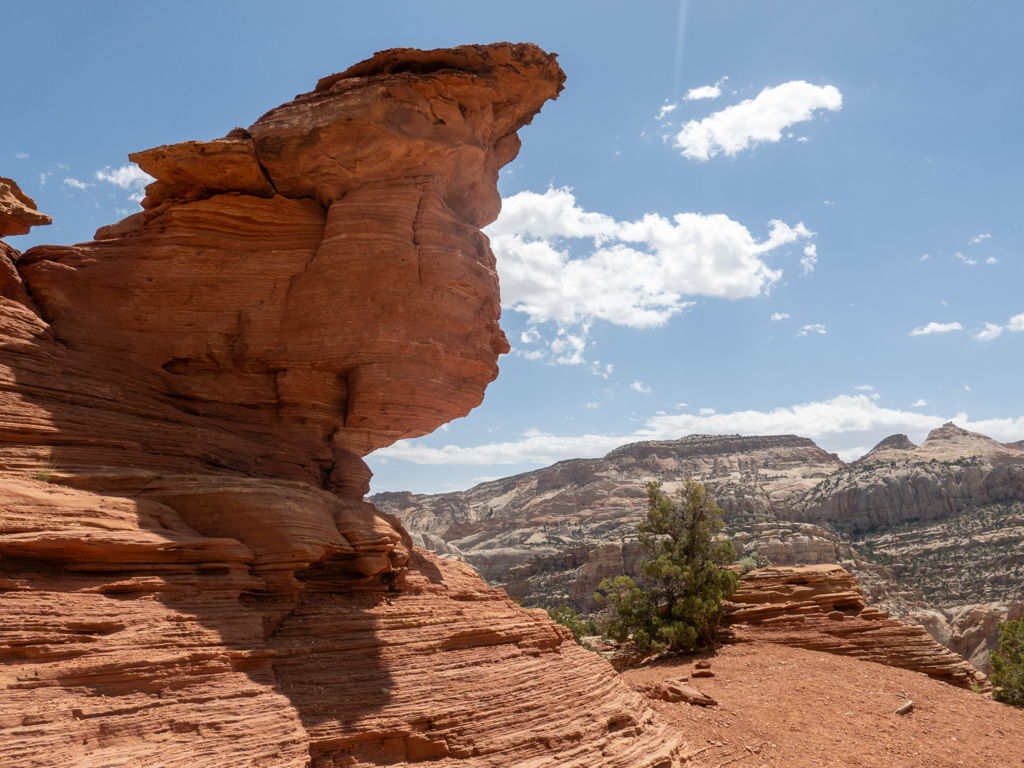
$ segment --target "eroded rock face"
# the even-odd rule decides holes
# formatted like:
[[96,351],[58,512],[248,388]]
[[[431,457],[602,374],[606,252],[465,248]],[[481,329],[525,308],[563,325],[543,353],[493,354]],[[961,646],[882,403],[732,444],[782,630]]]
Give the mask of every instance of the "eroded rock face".
[[[190,141],[130,155],[158,180],[147,189],[145,212],[99,232],[97,241],[72,247],[36,247],[20,258],[19,271],[64,349],[94,358],[115,358],[149,380],[132,383],[132,389],[183,400],[224,431],[274,436],[275,450],[239,444],[226,464],[244,474],[280,477],[284,474],[273,454],[288,453],[294,479],[315,479],[325,488],[362,496],[366,478],[354,478],[358,457],[398,439],[425,434],[478,405],[508,345],[498,325],[500,310],[494,257],[480,228],[498,215],[497,172],[519,152],[518,130],[559,90],[564,77],[553,58],[529,46],[498,45],[437,52],[391,51],[319,83],[316,90],[270,112],[250,127],[211,142]],[[148,467],[165,452],[151,425],[134,424],[141,445],[114,460],[52,444],[58,462],[83,469],[98,462]],[[193,455],[196,470],[211,462]]]
[[1024,452],[1015,444],[1006,444],[948,423],[931,432],[921,446],[914,446],[901,435],[888,438],[844,472],[839,472],[793,500],[789,519],[818,523],[827,522],[842,530],[853,533],[872,532],[907,523],[921,523],[941,519],[971,506],[1024,500]]
[[153,177],[142,213],[100,230],[90,244],[35,247],[23,255],[0,243],[0,750],[5,766],[346,766],[438,764],[669,768],[680,761],[679,739],[657,722],[644,699],[616,682],[606,662],[580,648],[542,613],[523,610],[464,566],[417,549],[397,519],[362,501],[370,474],[360,457],[401,437],[423,434],[477,405],[507,345],[501,330],[495,261],[479,228],[498,215],[497,172],[519,149],[517,134],[565,79],[554,58],[532,45],[497,44],[438,51],[392,50],[323,81],[313,90],[221,140],[177,144],[131,155]]
[[924,627],[906,624],[889,618],[887,612],[867,606],[857,579],[838,565],[813,565],[792,567],[771,567],[750,572],[741,579],[741,586],[728,603],[723,625],[732,631],[730,642],[767,642],[849,656],[924,673],[962,687],[988,686],[987,678],[971,664],[938,643]]

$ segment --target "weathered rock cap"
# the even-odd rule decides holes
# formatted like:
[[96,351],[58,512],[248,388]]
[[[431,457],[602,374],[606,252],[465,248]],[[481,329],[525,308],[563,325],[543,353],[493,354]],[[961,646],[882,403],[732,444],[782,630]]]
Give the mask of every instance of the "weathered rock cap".
[[35,201],[21,190],[17,183],[11,179],[0,176],[0,237],[27,234],[33,226],[49,225],[53,222],[51,217],[38,211]]
[[496,186],[499,169],[517,156],[521,143],[515,131],[529,123],[547,99],[557,98],[566,78],[555,58],[533,44],[496,43],[426,51],[410,48],[387,50],[342,72],[321,79],[314,90],[268,112],[248,129],[234,129],[227,137],[210,142],[186,142],[135,153],[128,157],[158,181],[148,187],[142,207],[153,212],[167,202],[194,199],[230,192],[267,197],[279,194],[295,199],[311,198],[326,206],[353,190],[367,185],[396,183],[394,168],[404,166],[407,176],[432,188],[466,223],[482,228],[497,218],[501,205]]

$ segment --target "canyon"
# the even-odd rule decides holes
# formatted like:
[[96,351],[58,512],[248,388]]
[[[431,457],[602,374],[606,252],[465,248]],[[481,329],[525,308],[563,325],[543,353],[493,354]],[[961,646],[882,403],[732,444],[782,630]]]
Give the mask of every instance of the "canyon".
[[701,481],[724,511],[725,529],[741,557],[758,552],[776,566],[839,564],[858,578],[872,606],[933,630],[933,637],[988,670],[987,657],[998,642],[998,616],[1016,617],[1024,607],[1024,451],[1019,443],[1002,443],[950,423],[934,429],[919,447],[902,435],[891,436],[855,462],[846,463],[801,436],[690,436],[679,440],[635,443],[618,448],[600,459],[576,459],[449,494],[379,493],[370,498],[379,508],[397,515],[408,529],[432,536],[473,565],[488,582],[531,605],[569,605],[586,612],[594,608],[593,594],[602,579],[624,574],[639,578],[640,549],[635,526],[647,511],[646,482],[659,480],[669,492],[688,477]]

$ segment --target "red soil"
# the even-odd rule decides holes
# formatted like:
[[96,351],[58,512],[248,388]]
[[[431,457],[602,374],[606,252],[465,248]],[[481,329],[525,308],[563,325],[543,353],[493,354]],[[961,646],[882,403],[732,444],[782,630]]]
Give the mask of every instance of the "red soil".
[[[1024,712],[918,673],[851,658],[771,644],[752,643],[726,646],[709,658],[715,678],[694,678],[690,684],[717,700],[719,706],[706,708],[679,703],[653,702],[655,708],[683,731],[693,754],[693,765],[714,768],[931,768],[1024,766]],[[692,674],[697,656],[666,660],[622,672],[623,681],[636,688]],[[915,703],[912,714],[901,716],[893,712],[908,699]]]

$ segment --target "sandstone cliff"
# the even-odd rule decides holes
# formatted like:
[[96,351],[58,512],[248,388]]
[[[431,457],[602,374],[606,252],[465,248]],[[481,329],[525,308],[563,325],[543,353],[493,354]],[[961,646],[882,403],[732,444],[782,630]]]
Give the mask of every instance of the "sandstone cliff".
[[[531,45],[496,44],[435,51],[397,50],[377,54],[220,140],[176,144],[130,155],[153,177],[141,213],[98,231],[92,243],[0,251],[0,658],[0,752],[8,766],[350,766],[395,765],[672,766],[682,754],[678,735],[656,720],[645,701],[616,681],[606,663],[577,647],[565,630],[484,585],[466,566],[419,550],[396,519],[361,500],[370,476],[361,456],[397,439],[426,433],[478,404],[507,345],[501,330],[494,258],[479,228],[498,215],[497,172],[520,148],[517,133],[563,85],[556,58]],[[6,234],[43,221],[8,184],[0,214]]]

